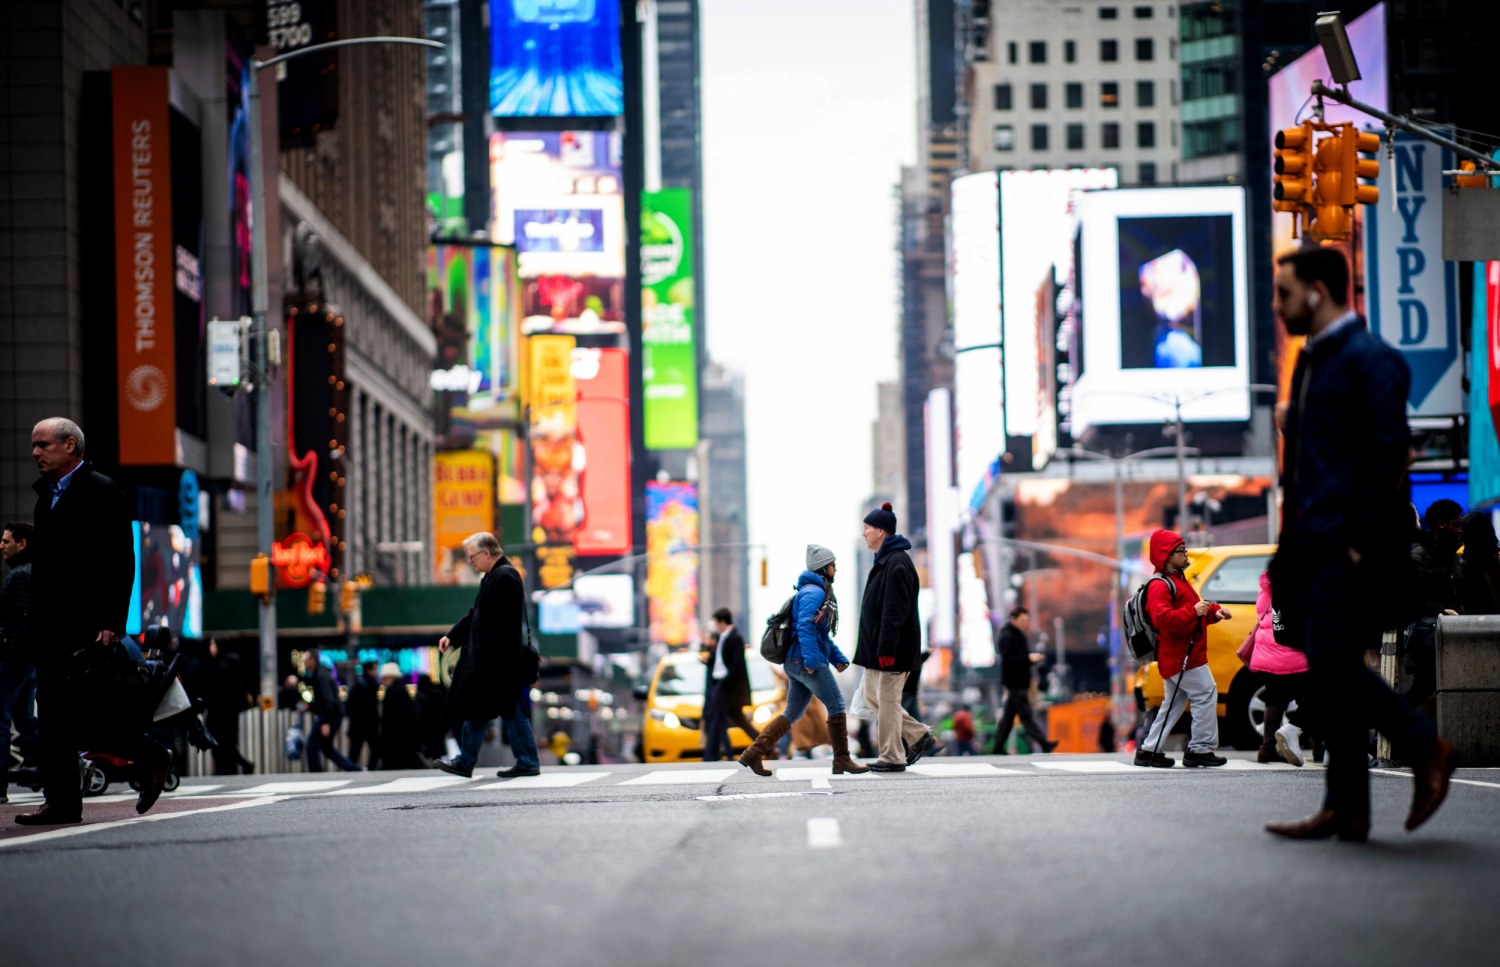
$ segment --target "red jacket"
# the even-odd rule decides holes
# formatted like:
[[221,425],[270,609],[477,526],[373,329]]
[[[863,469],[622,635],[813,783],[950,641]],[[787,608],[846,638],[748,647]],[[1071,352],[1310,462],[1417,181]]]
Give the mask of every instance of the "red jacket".
[[1158,637],[1157,659],[1159,672],[1163,679],[1171,678],[1184,670],[1183,658],[1187,656],[1186,668],[1190,669],[1207,664],[1205,625],[1221,620],[1218,606],[1211,603],[1209,613],[1201,617],[1194,608],[1201,597],[1181,573],[1166,573],[1166,562],[1173,549],[1184,544],[1179,534],[1163,529],[1154,532],[1149,543],[1149,558],[1156,571],[1170,581],[1175,589],[1175,596],[1159,581],[1152,580],[1148,587],[1146,601],[1147,612]]

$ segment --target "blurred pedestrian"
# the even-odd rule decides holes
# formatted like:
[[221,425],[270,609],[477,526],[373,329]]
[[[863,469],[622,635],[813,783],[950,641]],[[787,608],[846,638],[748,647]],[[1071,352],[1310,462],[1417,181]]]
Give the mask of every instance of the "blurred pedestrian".
[[960,756],[972,756],[976,754],[974,744],[975,730],[973,717],[969,705],[961,705],[953,716],[952,724],[954,745],[954,754]]
[[471,567],[483,576],[471,611],[438,641],[440,653],[457,646],[461,649],[444,715],[458,733],[459,754],[435,761],[437,769],[469,778],[475,766],[490,721],[501,717],[516,765],[498,772],[503,777],[539,775],[540,764],[526,695],[536,670],[526,667],[528,645],[522,629],[529,629],[523,583],[519,572],[508,562],[495,535],[483,531],[467,539],[464,545]]
[[917,598],[919,581],[909,553],[911,542],[897,532],[897,519],[888,501],[864,516],[863,539],[875,558],[867,576],[861,607],[855,663],[866,669],[863,680],[864,698],[875,714],[880,755],[870,768],[882,772],[900,772],[932,750],[937,743],[929,728],[900,706],[902,691],[910,673],[919,666],[920,638]]
[[343,721],[343,707],[331,671],[322,664],[319,649],[313,648],[304,652],[304,671],[310,684],[312,695],[310,706],[313,718],[306,749],[308,769],[312,772],[324,772],[323,760],[325,756],[343,771],[361,771],[361,767],[341,752],[336,744]]
[[4,746],[0,759],[0,804],[8,803],[8,773],[11,763],[11,724],[16,722],[23,759],[36,755],[37,731],[35,717],[31,709],[35,691],[35,673],[33,665],[33,644],[30,632],[31,570],[33,527],[25,523],[6,523],[0,533],[0,556],[7,568],[0,590],[0,743]]
[[378,768],[388,770],[419,768],[417,729],[414,704],[397,664],[392,661],[380,666],[380,680],[383,690],[379,708],[378,746],[380,751]]
[[418,674],[416,680],[416,693],[413,699],[413,709],[416,725],[419,758],[424,766],[429,766],[445,754],[445,740],[447,729],[443,713],[447,702],[447,688],[427,674]]
[[288,675],[277,693],[277,708],[295,711],[302,702],[300,679],[295,675]]
[[853,759],[849,752],[846,707],[833,670],[845,671],[850,663],[832,639],[838,627],[838,605],[832,586],[837,567],[834,553],[824,546],[808,544],[805,557],[806,568],[799,576],[792,608],[796,636],[786,654],[783,667],[789,681],[784,711],[772,719],[737,761],[762,777],[772,773],[762,767],[762,760],[802,716],[815,695],[827,709],[828,734],[834,753],[832,772],[857,774],[870,771]]
[[1218,690],[1207,657],[1206,625],[1231,618],[1230,612],[1213,602],[1204,601],[1184,575],[1189,559],[1183,539],[1173,531],[1159,528],[1149,539],[1149,556],[1157,574],[1150,579],[1146,594],[1146,612],[1158,636],[1157,667],[1164,684],[1165,701],[1133,761],[1136,766],[1169,768],[1176,762],[1161,752],[1161,745],[1187,706],[1191,706],[1191,728],[1183,760],[1184,767],[1214,767],[1226,765],[1227,759],[1215,753],[1219,741],[1217,718]]
[[1260,575],[1256,606],[1257,619],[1239,652],[1250,670],[1262,684],[1265,705],[1262,742],[1257,753],[1257,762],[1266,763],[1285,761],[1297,766],[1303,765],[1300,730],[1289,720],[1284,720],[1288,707],[1295,703],[1301,708],[1304,703],[1308,679],[1308,661],[1303,651],[1282,645],[1275,640],[1270,576],[1267,570]]
[[727,608],[720,607],[712,616],[713,630],[704,638],[710,649],[705,657],[706,666],[702,733],[704,738],[703,761],[714,761],[734,755],[728,731],[731,724],[738,726],[753,742],[760,734],[743,710],[751,701],[744,640],[734,625],[732,614]]
[[1469,615],[1488,614],[1500,614],[1500,549],[1490,511],[1471,511],[1462,518],[1462,535],[1464,550],[1461,565],[1461,594],[1462,612]]
[[1327,747],[1326,791],[1320,810],[1304,820],[1266,824],[1267,832],[1295,839],[1367,840],[1370,824],[1368,730],[1373,726],[1390,740],[1398,757],[1414,763],[1414,792],[1405,828],[1414,830],[1431,817],[1446,796],[1454,764],[1454,748],[1438,736],[1431,722],[1392,690],[1365,663],[1365,652],[1378,646],[1381,632],[1399,622],[1408,553],[1410,431],[1406,419],[1410,374],[1404,357],[1371,333],[1347,306],[1349,271],[1345,256],[1336,248],[1306,248],[1277,260],[1274,305],[1290,336],[1308,336],[1294,367],[1289,405],[1283,413],[1283,525],[1278,550],[1271,567],[1275,607],[1290,630],[1289,639],[1305,649],[1309,663],[1310,699]]
[[1462,606],[1462,581],[1458,551],[1462,542],[1462,508],[1455,500],[1439,499],[1429,505],[1422,518],[1424,528],[1410,547],[1411,560],[1415,568],[1416,593],[1420,606],[1420,616],[1407,627],[1405,637],[1405,669],[1413,678],[1406,699],[1414,707],[1421,706],[1434,697],[1436,690],[1436,629],[1438,615],[1458,615]]
[[31,434],[31,451],[41,476],[32,486],[38,497],[34,514],[31,627],[36,647],[41,765],[45,802],[39,809],[14,817],[22,825],[77,823],[83,818],[78,756],[84,742],[130,759],[139,766],[141,791],[136,806],[138,814],[148,811],[163,791],[171,754],[135,727],[116,727],[116,723],[94,721],[93,709],[78,707],[76,685],[68,680],[73,665],[119,643],[124,633],[135,574],[134,534],[129,506],[120,488],[86,461],[83,430],[70,419],[55,417],[38,422]]
[[379,684],[376,674],[378,666],[376,662],[371,661],[363,664],[351,682],[345,705],[349,723],[349,757],[354,761],[359,762],[364,749],[368,747],[368,768],[377,768],[380,756],[378,738],[380,729]]
[[208,644],[209,662],[204,697],[207,730],[214,740],[213,757],[215,775],[249,774],[254,772],[254,763],[243,756],[239,749],[239,724],[242,713],[252,706],[253,701],[240,673],[237,653],[221,650],[216,640],[210,639]]
[[1049,738],[1035,716],[1030,699],[1033,667],[1044,660],[1042,653],[1031,651],[1028,635],[1031,618],[1028,608],[1018,606],[1011,609],[1007,624],[1000,630],[998,648],[1001,664],[1001,682],[1007,692],[991,750],[993,754],[1009,754],[1005,744],[1018,717],[1025,733],[1032,742],[1045,753],[1051,753],[1058,744]]

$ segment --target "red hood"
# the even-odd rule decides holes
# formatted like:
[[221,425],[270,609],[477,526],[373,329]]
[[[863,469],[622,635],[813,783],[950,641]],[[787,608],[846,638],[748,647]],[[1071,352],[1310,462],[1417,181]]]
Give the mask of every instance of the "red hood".
[[1175,548],[1184,545],[1182,537],[1174,531],[1163,529],[1154,531],[1149,542],[1149,560],[1156,572],[1163,572],[1168,557]]

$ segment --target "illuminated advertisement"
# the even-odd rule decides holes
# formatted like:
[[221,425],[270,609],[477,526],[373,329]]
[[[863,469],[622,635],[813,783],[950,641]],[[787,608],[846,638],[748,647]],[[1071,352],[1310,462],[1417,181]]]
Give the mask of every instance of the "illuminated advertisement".
[[996,654],[994,632],[988,600],[988,592],[983,579],[976,568],[976,555],[970,551],[959,554],[957,562],[958,642],[959,656],[963,665],[970,668],[992,667],[996,662]]
[[577,390],[576,421],[583,462],[580,485],[584,515],[573,537],[574,548],[579,555],[617,555],[630,553],[631,534],[629,370],[627,350],[616,348],[578,348],[573,351],[572,371]]
[[430,384],[439,397],[439,446],[452,447],[469,445],[479,431],[498,428],[514,418],[514,407],[506,405],[515,399],[518,334],[514,252],[503,247],[432,244],[427,252],[428,321],[437,340],[438,354]]
[[1471,425],[1469,437],[1470,470],[1468,503],[1471,508],[1500,503],[1500,419],[1500,261],[1475,263],[1471,304],[1471,333],[1473,352],[1470,394]]
[[147,628],[165,625],[178,637],[202,638],[202,586],[199,540],[189,537],[189,530],[181,526],[149,522],[132,522],[136,554],[136,564],[126,630],[128,634],[137,635]]
[[479,532],[495,532],[495,467],[492,455],[479,449],[437,453],[434,457],[433,512],[435,564],[439,578],[462,573],[469,562],[462,546],[468,537]]
[[988,468],[1005,449],[1001,339],[1000,290],[999,184],[997,174],[990,172],[959,177],[952,183],[951,250],[951,285],[955,357],[954,393],[956,457],[955,483],[965,497],[984,477]]
[[333,555],[341,549],[346,511],[348,419],[347,412],[349,393],[344,370],[345,328],[341,311],[327,303],[290,308],[287,320],[289,350],[287,354],[284,379],[287,389],[287,488],[277,495],[277,533],[284,536],[273,545],[272,561],[284,585],[298,587],[333,572]]
[[584,454],[578,431],[577,414],[577,389],[573,374],[572,357],[576,341],[570,336],[547,335],[530,338],[530,399],[531,495],[533,538],[537,544],[571,544],[583,520],[583,508],[580,475],[584,468]]
[[1080,196],[1082,258],[1091,268],[1083,278],[1082,300],[1088,314],[1082,336],[1083,371],[1072,392],[1072,428],[1075,435],[1096,424],[1159,423],[1175,419],[1178,404],[1185,422],[1249,420],[1248,311],[1244,190],[1238,186],[1095,192]]
[[613,0],[493,0],[488,4],[491,35],[489,91],[490,114],[504,118],[606,117],[622,114],[624,89],[618,4]]
[[695,336],[695,300],[691,194],[687,188],[673,188],[646,194],[643,199],[641,227],[643,350],[643,412],[645,445],[648,450],[691,449],[698,443],[697,384],[698,363]]
[[697,641],[698,553],[683,548],[696,548],[699,543],[699,519],[697,486],[690,482],[647,482],[646,487],[646,520],[648,564],[646,581],[651,641],[674,646]]
[[1030,437],[1036,432],[1040,389],[1036,349],[1044,322],[1036,298],[1037,287],[1068,264],[1076,219],[1075,210],[1080,191],[1117,188],[1119,174],[1112,168],[1007,171],[999,174],[1000,301],[1006,358],[1004,382],[1004,431],[1008,437]]
[[538,627],[545,634],[575,634],[582,630],[610,629],[617,630],[634,626],[634,578],[629,574],[581,575],[574,580],[572,588],[549,591],[541,596],[538,605]]

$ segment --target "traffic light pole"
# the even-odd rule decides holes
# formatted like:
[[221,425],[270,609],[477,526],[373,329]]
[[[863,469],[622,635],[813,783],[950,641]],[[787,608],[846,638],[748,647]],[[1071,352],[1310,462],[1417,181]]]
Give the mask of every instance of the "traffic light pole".
[[1310,93],[1316,97],[1325,97],[1385,122],[1389,126],[1406,131],[1422,139],[1451,151],[1458,157],[1474,162],[1480,171],[1500,172],[1500,168],[1494,160],[1449,138],[1445,137],[1406,117],[1392,115],[1380,109],[1354,99],[1346,90],[1329,88],[1319,80],[1313,80]]

